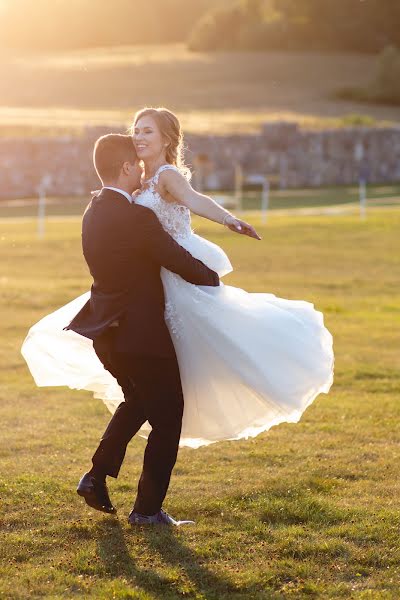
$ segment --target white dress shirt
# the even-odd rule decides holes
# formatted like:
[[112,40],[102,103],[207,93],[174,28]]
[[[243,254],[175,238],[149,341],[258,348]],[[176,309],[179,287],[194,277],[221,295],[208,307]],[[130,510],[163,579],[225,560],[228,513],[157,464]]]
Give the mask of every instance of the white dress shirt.
[[109,189],[122,194],[127,198],[130,203],[134,202],[133,201],[133,199],[131,195],[127,192],[126,191],[119,188],[108,186],[104,186],[103,189]]

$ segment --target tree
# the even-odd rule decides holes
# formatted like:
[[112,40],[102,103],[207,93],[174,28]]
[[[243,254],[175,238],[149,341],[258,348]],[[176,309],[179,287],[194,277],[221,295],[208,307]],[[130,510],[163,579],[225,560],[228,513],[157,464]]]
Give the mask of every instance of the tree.
[[[400,45],[400,0],[237,0],[225,9],[224,19],[214,18],[218,11],[212,11],[207,18],[207,35],[202,38],[199,31],[194,30],[198,49],[212,49],[208,44],[209,40],[217,41],[223,39],[225,44],[231,43],[231,48],[256,49],[280,48],[291,49],[339,50],[373,52],[380,51],[387,44]],[[227,13],[236,14],[239,9],[241,17],[239,28],[232,37],[229,30],[230,21]],[[275,16],[274,20],[270,18],[272,12]]]

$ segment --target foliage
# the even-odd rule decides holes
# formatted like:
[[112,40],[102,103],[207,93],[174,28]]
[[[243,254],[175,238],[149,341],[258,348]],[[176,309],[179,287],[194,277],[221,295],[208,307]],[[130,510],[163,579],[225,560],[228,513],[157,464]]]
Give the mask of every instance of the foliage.
[[336,95],[340,98],[361,101],[388,104],[400,105],[400,50],[393,46],[388,46],[379,55],[375,76],[367,88],[360,88],[354,87],[339,89]]
[[393,103],[400,104],[400,49],[391,46],[384,49],[379,58],[378,68],[375,80],[371,87],[371,96],[376,100]]
[[300,0],[179,0],[115,0],[111,3],[107,0],[8,0],[0,2],[0,48],[49,49],[67,49],[80,47],[172,42],[189,40],[189,47],[195,50],[272,49],[356,50],[375,52],[390,44],[400,45],[400,3],[396,0]]
[[[400,3],[396,0],[348,0],[341,2],[333,0],[249,0],[238,0],[224,9],[224,18],[221,18],[220,9],[212,10],[195,26],[189,39],[190,48],[197,50],[238,49],[289,49],[336,50],[374,52],[389,43],[400,43],[400,30],[397,25],[400,21]],[[235,16],[235,23],[240,12],[240,23],[232,32],[228,13]]]
[[351,113],[345,115],[340,119],[341,123],[344,127],[349,126],[358,126],[373,127],[376,123],[375,119],[368,115],[356,113]]
[[355,50],[375,52],[390,44],[400,45],[400,3],[396,0],[349,0],[339,2],[335,0],[242,0],[151,0],[145,2],[138,0],[58,0],[10,0],[0,2],[0,48],[49,49],[65,49],[98,46],[172,42],[188,40],[192,50],[273,49]]

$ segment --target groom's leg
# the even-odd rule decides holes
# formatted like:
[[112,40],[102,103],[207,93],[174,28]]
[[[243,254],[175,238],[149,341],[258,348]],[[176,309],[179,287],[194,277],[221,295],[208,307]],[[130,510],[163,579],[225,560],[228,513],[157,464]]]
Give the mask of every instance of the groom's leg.
[[129,381],[124,385],[122,380],[118,377],[118,382],[124,391],[125,401],[118,406],[107,427],[102,437],[99,445],[92,458],[93,467],[93,471],[98,474],[104,476],[109,475],[116,478],[123,462],[128,444],[147,419],[143,413],[142,408],[137,401],[135,392]]
[[142,405],[142,396],[139,392],[139,387],[132,373],[128,373],[130,365],[135,362],[135,357],[120,355],[111,352],[111,345],[102,343],[94,345],[97,354],[104,366],[117,380],[122,389],[125,400],[120,403],[110,421],[92,458],[93,467],[92,472],[102,477],[107,475],[117,477],[125,455],[128,443],[147,419]]
[[146,515],[153,515],[159,511],[168,489],[172,470],[176,461],[181,430],[184,403],[179,370],[176,359],[158,359],[154,358],[148,360],[148,364],[143,368],[144,380],[143,390],[146,395],[147,416],[152,428],[145,451],[143,468],[138,487],[138,492],[134,507],[135,512]]

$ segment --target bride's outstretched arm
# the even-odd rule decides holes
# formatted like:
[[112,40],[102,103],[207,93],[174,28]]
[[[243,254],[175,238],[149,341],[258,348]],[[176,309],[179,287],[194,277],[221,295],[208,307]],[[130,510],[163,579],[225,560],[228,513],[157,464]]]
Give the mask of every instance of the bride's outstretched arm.
[[261,239],[253,227],[249,224],[237,218],[222,207],[210,197],[200,193],[193,189],[188,180],[181,174],[175,171],[170,170],[166,170],[160,174],[159,183],[161,196],[168,198],[171,197],[176,201],[190,209],[193,213],[213,221],[224,225],[234,232],[250,236],[256,239]]

